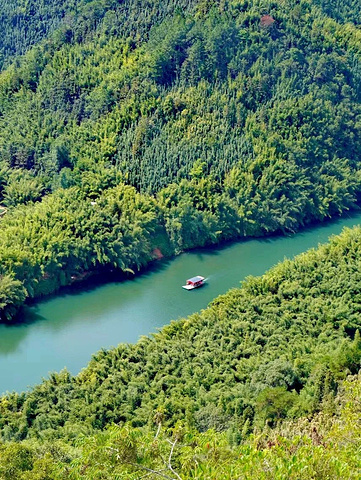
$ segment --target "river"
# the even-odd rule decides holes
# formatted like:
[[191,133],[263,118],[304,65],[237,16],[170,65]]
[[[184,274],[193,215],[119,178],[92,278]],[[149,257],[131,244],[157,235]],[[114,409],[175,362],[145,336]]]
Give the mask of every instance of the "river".
[[[331,235],[340,233],[344,227],[350,227],[361,223],[361,212],[309,228],[290,236],[276,236],[264,239],[255,239],[229,244],[222,247],[195,250],[181,255],[171,260],[158,261],[154,266],[130,280],[109,282],[97,285],[93,282],[86,287],[64,290],[59,294],[30,306],[25,307],[24,320],[21,324],[0,327],[0,392],[26,390],[48,376],[50,371],[58,371],[65,367],[73,374],[78,373],[88,362],[92,354],[103,347],[108,348],[122,342],[136,342],[141,335],[148,335],[174,319],[185,316],[205,308],[211,300],[233,287],[239,286],[241,280],[250,275],[261,275],[268,269],[285,258],[290,258],[310,248],[326,242]],[[196,275],[208,277],[208,283],[200,289],[189,291],[180,288],[186,279]]]

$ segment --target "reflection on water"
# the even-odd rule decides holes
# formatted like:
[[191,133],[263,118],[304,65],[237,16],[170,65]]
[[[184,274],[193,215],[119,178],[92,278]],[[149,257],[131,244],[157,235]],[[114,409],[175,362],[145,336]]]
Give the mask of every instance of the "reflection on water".
[[[276,236],[227,244],[217,248],[198,249],[181,255],[173,260],[161,260],[140,274],[125,281],[123,277],[112,274],[106,279],[94,278],[83,285],[61,290],[60,294],[24,308],[21,324],[13,326],[0,325],[0,391],[22,390],[46,377],[50,371],[59,370],[66,366],[74,375],[89,361],[91,354],[103,347],[108,348],[122,342],[135,342],[140,336],[154,332],[169,321],[202,309],[215,297],[238,285],[241,280],[250,275],[259,275],[286,257],[290,258],[297,254],[326,241],[330,235],[340,233],[343,227],[358,224],[361,218],[361,214],[354,215],[307,229],[297,234],[284,237]],[[196,275],[201,275],[209,279],[207,284],[199,290],[187,291],[181,288],[185,280]]]

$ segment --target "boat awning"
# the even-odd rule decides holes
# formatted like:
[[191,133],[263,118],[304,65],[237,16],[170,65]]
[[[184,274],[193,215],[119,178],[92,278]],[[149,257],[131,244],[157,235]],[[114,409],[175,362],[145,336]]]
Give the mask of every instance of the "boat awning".
[[200,276],[197,276],[193,277],[186,281],[192,283],[196,283],[201,281],[204,280],[204,277]]

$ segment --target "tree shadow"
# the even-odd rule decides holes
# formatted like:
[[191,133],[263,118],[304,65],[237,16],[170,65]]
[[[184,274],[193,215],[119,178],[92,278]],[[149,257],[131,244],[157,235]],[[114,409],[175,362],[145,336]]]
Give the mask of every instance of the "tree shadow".
[[72,283],[73,284],[61,287],[56,291],[48,295],[27,300],[26,305],[33,306],[37,304],[49,301],[55,298],[59,298],[67,296],[75,296],[84,293],[90,293],[106,285],[112,284],[117,285],[122,283],[136,281],[148,277],[153,274],[166,269],[170,265],[172,258],[167,259],[163,258],[153,262],[137,271],[133,274],[129,272],[124,272],[120,270],[102,270],[95,272],[85,279],[81,281]]

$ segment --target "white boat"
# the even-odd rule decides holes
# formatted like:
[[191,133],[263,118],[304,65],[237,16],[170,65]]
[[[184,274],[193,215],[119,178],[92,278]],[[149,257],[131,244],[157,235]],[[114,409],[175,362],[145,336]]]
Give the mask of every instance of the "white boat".
[[201,276],[196,276],[191,278],[186,281],[186,285],[184,285],[181,287],[187,290],[191,290],[203,286],[205,282],[205,278]]

